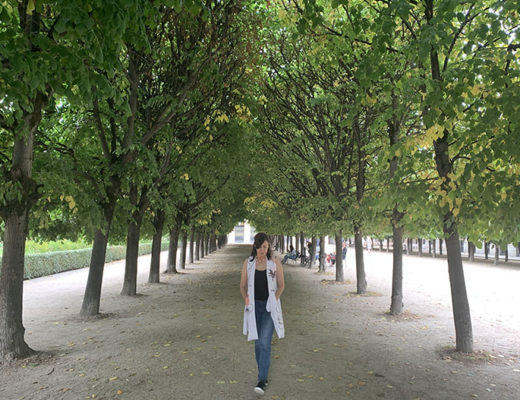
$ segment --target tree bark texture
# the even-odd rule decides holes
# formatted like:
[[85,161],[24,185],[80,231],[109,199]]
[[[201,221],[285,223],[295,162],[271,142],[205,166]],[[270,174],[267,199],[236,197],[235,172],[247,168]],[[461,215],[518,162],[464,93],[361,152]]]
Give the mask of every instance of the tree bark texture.
[[500,250],[498,245],[496,244],[495,244],[494,261],[494,265],[498,265],[499,261],[499,252]]
[[196,240],[195,257],[195,261],[200,261],[201,255],[201,235],[200,231],[197,231],[196,234]]
[[460,245],[458,232],[454,227],[445,225],[444,229],[446,234],[449,234],[446,242],[451,291],[456,334],[456,350],[466,353],[473,352],[473,342],[472,327],[469,304],[466,289]]
[[339,282],[343,282],[344,280],[344,274],[342,254],[342,231],[340,230],[336,233],[335,237],[336,259],[335,263],[336,265],[336,281]]
[[174,227],[174,228],[170,230],[169,237],[169,245],[167,262],[167,266],[166,273],[177,273],[177,251],[178,247],[179,229],[178,227]]
[[123,287],[120,294],[128,296],[134,296],[138,293],[136,292],[137,278],[137,272],[140,231],[140,221],[135,221],[133,218],[128,227],[126,252],[125,269]]
[[[402,282],[403,278],[403,251],[402,246],[393,246],[393,263],[392,286],[392,290],[390,312],[393,315],[397,315],[401,313],[403,308],[403,286]],[[393,239],[394,243],[402,243],[403,226],[400,223],[400,217],[397,221],[392,218],[392,223]],[[398,218],[401,215],[395,206],[394,213]]]
[[3,240],[2,272],[0,278],[0,357],[3,359],[23,358],[31,354],[32,350],[27,344],[24,339],[25,329],[22,322],[23,302],[23,281],[24,267],[25,241],[27,229],[27,211],[19,215],[14,209],[13,212],[4,217],[5,228]]
[[200,257],[201,259],[205,257],[206,253],[206,243],[205,234],[203,231],[200,235]]
[[475,251],[475,247],[476,247],[474,243],[470,242],[468,242],[468,260],[473,262],[474,261]]
[[305,244],[305,237],[304,232],[300,232],[300,243],[301,253],[305,255],[306,254],[307,246]]
[[85,317],[90,317],[99,314],[102,283],[108,238],[108,228],[105,233],[102,229],[97,229],[94,235],[94,238],[88,276],[87,283],[80,313],[80,316]]
[[153,236],[152,245],[152,249],[150,267],[148,283],[160,283],[160,262],[162,243],[162,237],[165,214],[163,211],[158,211],[154,218],[153,223],[155,231]]
[[215,252],[217,249],[217,245],[216,234],[214,233],[212,233],[210,237],[210,240],[212,252]]
[[309,256],[310,262],[309,264],[309,268],[312,268],[314,266],[316,257],[315,258],[316,252],[317,241],[315,236],[312,236],[311,244],[311,248]]
[[355,246],[356,266],[357,288],[357,294],[365,294],[367,290],[367,283],[365,273],[364,265],[363,244],[363,239],[361,229],[358,227],[355,231]]
[[192,264],[193,264],[194,260],[194,250],[195,232],[193,226],[191,229],[189,244],[189,263]]
[[179,261],[179,265],[180,269],[185,269],[186,261],[186,254],[187,244],[188,234],[183,228],[181,235],[181,244]]

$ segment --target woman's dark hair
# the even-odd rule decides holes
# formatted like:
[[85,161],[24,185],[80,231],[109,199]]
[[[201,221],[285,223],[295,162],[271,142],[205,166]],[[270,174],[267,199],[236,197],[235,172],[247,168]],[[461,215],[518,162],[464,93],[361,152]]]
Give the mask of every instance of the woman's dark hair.
[[255,260],[253,259],[256,258],[257,253],[257,249],[261,247],[264,242],[267,241],[269,245],[267,253],[267,259],[271,260],[271,249],[269,241],[267,234],[263,233],[264,232],[260,232],[255,235],[254,240],[253,248],[251,254],[251,260]]

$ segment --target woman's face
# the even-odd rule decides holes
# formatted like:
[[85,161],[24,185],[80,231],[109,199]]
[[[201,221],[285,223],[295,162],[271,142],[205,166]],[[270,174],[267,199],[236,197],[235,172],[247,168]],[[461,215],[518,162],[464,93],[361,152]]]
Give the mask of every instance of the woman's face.
[[262,257],[266,257],[268,249],[269,249],[269,245],[268,241],[264,241],[260,247],[258,248],[257,249],[257,256]]

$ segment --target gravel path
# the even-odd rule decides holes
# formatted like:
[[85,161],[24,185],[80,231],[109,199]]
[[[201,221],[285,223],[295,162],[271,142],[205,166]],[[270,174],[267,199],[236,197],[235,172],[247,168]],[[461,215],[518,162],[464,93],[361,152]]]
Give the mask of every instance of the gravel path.
[[[361,399],[423,400],[430,399],[520,399],[520,290],[520,268],[466,263],[465,270],[473,322],[476,355],[460,359],[448,351],[455,344],[446,260],[405,256],[404,271],[405,313],[397,319],[384,313],[389,307],[391,285],[391,254],[375,252],[365,255],[369,296],[355,296],[354,250],[349,248],[345,284],[335,284],[333,270],[323,274],[294,265],[285,265],[286,289],[282,298],[287,338],[274,341],[269,385],[264,399]],[[24,324],[27,330],[26,341],[41,354],[28,360],[0,365],[0,399],[134,399],[159,400],[254,399],[253,387],[256,376],[253,345],[242,334],[242,303],[238,288],[241,264],[249,252],[250,246],[229,245],[175,275],[161,275],[162,284],[146,284],[150,257],[140,257],[137,297],[120,297],[124,267],[122,262],[108,264],[105,269],[101,307],[103,317],[84,322],[78,316],[88,270],[73,271],[25,282]]]

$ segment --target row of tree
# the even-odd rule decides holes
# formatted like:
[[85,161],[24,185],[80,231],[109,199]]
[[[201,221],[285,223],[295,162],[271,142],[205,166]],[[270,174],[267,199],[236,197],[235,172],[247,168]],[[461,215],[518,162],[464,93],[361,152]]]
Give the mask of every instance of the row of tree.
[[29,236],[38,240],[83,237],[92,240],[93,246],[88,278],[80,314],[87,318],[99,313],[104,262],[108,242],[127,242],[125,273],[121,295],[136,295],[138,245],[141,237],[154,237],[149,282],[159,282],[159,262],[161,238],[167,232],[171,241],[167,272],[176,272],[177,243],[182,242],[181,263],[185,260],[189,236],[191,261],[195,242],[198,256],[216,247],[217,240],[245,216],[243,182],[251,178],[247,168],[252,138],[247,129],[251,116],[248,105],[249,76],[255,68],[256,47],[254,29],[257,18],[246,1],[141,1],[137,0],[71,1],[7,0],[0,5],[0,210],[3,250],[0,284],[0,358],[22,357],[32,352],[24,339],[22,308],[25,239]]
[[[446,244],[456,335],[456,350],[471,352],[473,345],[470,313],[465,285],[459,237],[468,237],[473,244],[485,239],[501,245],[518,241],[520,222],[518,212],[520,157],[519,111],[520,103],[520,67],[517,37],[519,26],[519,1],[387,0],[310,0],[305,2],[283,1],[270,7],[270,26],[263,33],[265,40],[263,56],[266,65],[259,90],[263,97],[256,123],[266,133],[263,151],[264,174],[256,192],[246,200],[254,224],[260,229],[292,235],[301,232],[313,237],[329,234],[355,237],[357,284],[358,294],[367,290],[362,247],[362,235],[378,237],[392,236],[394,243],[402,243],[403,235],[431,239],[442,237]],[[400,313],[403,306],[402,275],[402,246],[394,246],[391,313]],[[343,280],[342,263],[338,257],[336,265],[336,280]]]

